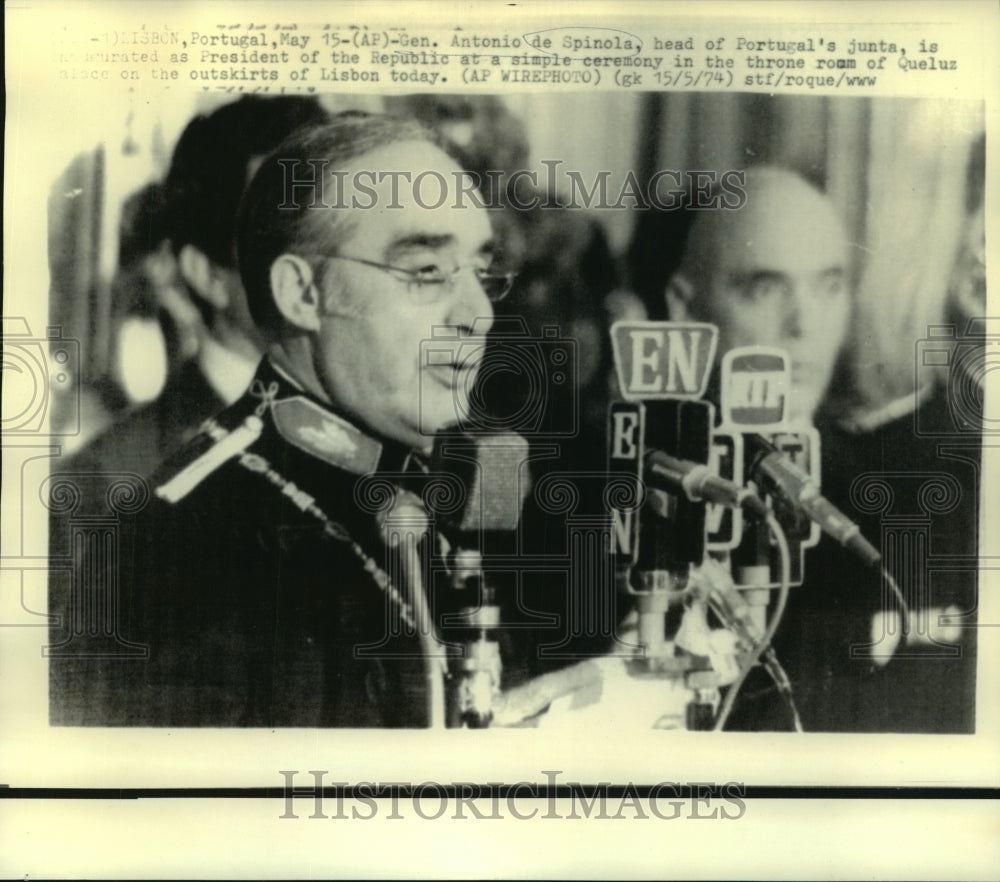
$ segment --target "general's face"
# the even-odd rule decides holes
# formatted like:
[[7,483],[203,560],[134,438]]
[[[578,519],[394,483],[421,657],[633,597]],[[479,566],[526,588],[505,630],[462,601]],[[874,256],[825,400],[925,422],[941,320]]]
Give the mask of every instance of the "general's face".
[[[358,190],[359,203],[375,203],[370,209],[351,209],[351,217],[332,254],[317,269],[321,319],[315,358],[316,375],[329,398],[351,416],[383,436],[425,450],[431,446],[433,432],[454,424],[457,416],[467,412],[468,398],[482,354],[482,339],[492,323],[492,306],[474,272],[491,264],[491,228],[485,211],[457,194],[460,170],[444,152],[426,142],[412,141],[374,149],[348,166],[348,182],[359,169],[407,172],[414,181],[421,172],[429,172],[416,192],[403,176],[385,179],[373,188],[377,198]],[[446,284],[415,285],[405,273],[382,269],[358,260],[429,274],[441,269],[450,278]],[[434,338],[432,357],[425,357],[421,344]]]
[[789,403],[790,417],[797,421],[810,420],[826,392],[848,325],[850,306],[845,276],[846,247],[842,227],[824,196],[803,187],[784,194],[779,187],[767,193],[749,193],[746,207],[723,218],[712,245],[713,265],[705,269],[705,281],[696,298],[698,316],[719,326],[719,354],[742,345],[768,345],[785,349],[790,354],[793,386]]

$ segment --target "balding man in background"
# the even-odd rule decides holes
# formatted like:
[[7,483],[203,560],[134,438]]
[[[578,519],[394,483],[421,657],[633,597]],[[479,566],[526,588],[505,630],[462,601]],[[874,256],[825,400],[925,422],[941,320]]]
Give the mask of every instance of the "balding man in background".
[[[671,278],[665,295],[670,319],[707,321],[719,327],[718,357],[736,346],[761,345],[784,349],[790,356],[792,386],[788,402],[793,430],[817,425],[821,432],[823,493],[839,508],[861,524],[863,533],[878,544],[881,523],[861,517],[849,494],[856,477],[866,471],[885,472],[899,467],[891,449],[874,458],[870,450],[824,421],[822,406],[844,348],[853,309],[848,284],[848,242],[843,223],[829,197],[792,170],[773,167],[748,169],[745,182],[746,203],[738,209],[696,212],[678,268]],[[792,591],[784,621],[775,638],[777,653],[788,669],[806,730],[964,731],[971,720],[969,692],[973,681],[966,663],[928,665],[928,659],[890,661],[897,645],[872,628],[887,615],[895,616],[896,608],[884,608],[882,579],[876,570],[863,567],[850,553],[825,536],[806,556],[804,584]],[[732,719],[732,728],[787,728],[778,698],[760,679],[759,690],[751,683],[744,691],[745,700]],[[922,601],[943,606],[948,599],[935,596]]]
[[[843,225],[828,197],[792,170],[764,166],[745,172],[745,204],[736,210],[696,211],[679,264],[666,289],[669,319],[711,322],[719,328],[718,359],[735,347],[759,345],[781,348],[789,354],[792,384],[787,400],[791,425],[801,428],[809,427],[829,385],[847,331],[851,309],[846,283],[847,246]],[[812,595],[809,585],[816,580],[810,570],[815,553],[806,559],[806,584],[794,590],[775,641],[780,657],[788,666],[797,699],[809,694],[822,675],[815,670],[813,653],[848,654],[848,643],[868,636],[864,623],[851,622],[853,637],[845,644],[818,646],[820,635],[845,628],[843,612],[838,606],[835,618],[803,599]],[[778,696],[761,681],[748,683],[729,726],[733,728],[785,728]],[[818,714],[806,700],[801,712],[806,729],[817,728]],[[764,692],[763,701],[747,700],[746,696]]]
[[719,327],[719,355],[739,346],[764,345],[787,349],[791,360],[792,388],[789,405],[792,423],[810,423],[829,385],[848,328],[850,304],[846,279],[847,245],[843,225],[829,198],[795,173],[785,169],[765,167],[746,172],[746,204],[738,210],[701,211],[696,215],[679,269],[666,289],[670,319],[707,321]]

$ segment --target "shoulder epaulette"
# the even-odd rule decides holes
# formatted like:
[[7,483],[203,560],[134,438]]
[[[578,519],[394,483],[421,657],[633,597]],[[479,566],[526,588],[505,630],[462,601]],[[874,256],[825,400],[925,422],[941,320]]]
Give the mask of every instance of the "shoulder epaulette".
[[277,432],[289,443],[314,457],[340,469],[359,475],[368,474],[376,469],[382,452],[382,445],[352,424],[302,396],[295,396],[271,403],[271,412]]

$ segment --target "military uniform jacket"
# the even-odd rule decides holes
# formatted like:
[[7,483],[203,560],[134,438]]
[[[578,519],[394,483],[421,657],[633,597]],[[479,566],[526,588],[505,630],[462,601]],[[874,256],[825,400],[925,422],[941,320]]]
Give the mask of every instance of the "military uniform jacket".
[[[408,466],[409,450],[369,436],[289,382],[265,360],[247,394],[218,417],[151,480],[151,502],[122,526],[116,562],[84,554],[79,564],[85,570],[104,565],[113,568],[107,592],[117,608],[117,629],[104,654],[53,656],[51,663],[51,719],[54,724],[185,726],[424,726],[423,669],[418,640],[404,622],[401,606],[373,576],[374,569],[390,570],[370,501],[364,498],[366,481],[379,471],[399,475]],[[241,451],[225,457],[225,445],[252,439]],[[75,611],[67,608],[58,619],[65,626]]]

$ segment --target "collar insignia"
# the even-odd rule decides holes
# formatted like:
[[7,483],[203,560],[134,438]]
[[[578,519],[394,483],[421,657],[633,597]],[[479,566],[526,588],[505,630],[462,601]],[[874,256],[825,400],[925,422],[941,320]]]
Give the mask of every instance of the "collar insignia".
[[270,409],[277,429],[285,440],[309,454],[338,468],[357,474],[367,474],[375,470],[382,452],[382,445],[345,420],[331,413],[301,395],[273,402]]

